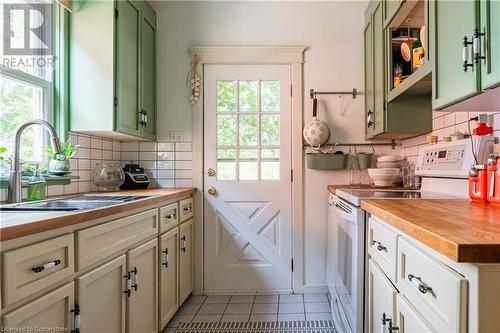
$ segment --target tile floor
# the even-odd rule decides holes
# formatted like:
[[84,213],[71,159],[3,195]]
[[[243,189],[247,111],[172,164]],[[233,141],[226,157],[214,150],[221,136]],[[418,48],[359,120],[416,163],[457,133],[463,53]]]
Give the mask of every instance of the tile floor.
[[332,320],[330,309],[329,300],[326,294],[288,294],[286,295],[225,295],[191,296],[187,299],[167,325],[163,333],[171,333],[183,322],[219,322],[276,321],[313,320]]

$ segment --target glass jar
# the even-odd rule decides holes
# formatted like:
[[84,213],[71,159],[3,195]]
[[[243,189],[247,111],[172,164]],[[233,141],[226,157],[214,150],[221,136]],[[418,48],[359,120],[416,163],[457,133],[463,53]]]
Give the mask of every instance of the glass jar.
[[124,183],[125,177],[123,170],[119,164],[115,163],[104,163],[102,164],[98,164],[94,167],[92,177],[93,175],[93,184],[97,186],[99,191],[118,191],[120,186]]

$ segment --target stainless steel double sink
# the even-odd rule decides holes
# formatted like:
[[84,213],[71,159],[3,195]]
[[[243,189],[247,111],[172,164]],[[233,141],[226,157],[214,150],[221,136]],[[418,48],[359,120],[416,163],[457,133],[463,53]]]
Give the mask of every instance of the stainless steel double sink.
[[36,202],[28,202],[16,204],[0,206],[0,211],[7,211],[11,212],[16,211],[22,212],[31,211],[73,211],[93,209],[103,207],[114,205],[151,197],[146,195],[107,195],[90,194],[86,195],[81,195],[72,197]]

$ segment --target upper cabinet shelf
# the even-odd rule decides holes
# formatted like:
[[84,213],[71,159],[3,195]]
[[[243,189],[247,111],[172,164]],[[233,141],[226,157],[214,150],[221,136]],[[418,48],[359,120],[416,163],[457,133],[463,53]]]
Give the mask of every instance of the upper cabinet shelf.
[[385,30],[386,36],[388,101],[391,101],[403,94],[426,94],[431,95],[432,91],[431,71],[428,32],[427,26],[429,16],[425,0],[418,1],[407,1],[401,4],[398,11],[393,15],[391,20],[387,22]]

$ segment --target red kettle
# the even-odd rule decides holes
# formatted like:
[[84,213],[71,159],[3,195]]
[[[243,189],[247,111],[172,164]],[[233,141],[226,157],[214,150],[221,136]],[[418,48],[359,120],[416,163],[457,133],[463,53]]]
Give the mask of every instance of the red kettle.
[[487,195],[488,197],[487,185],[488,187],[487,168],[485,165],[473,165],[469,172],[469,196],[472,201],[481,202],[487,202],[488,200]]
[[495,205],[500,205],[500,154],[490,154],[488,159],[487,176],[487,200],[491,203]]

